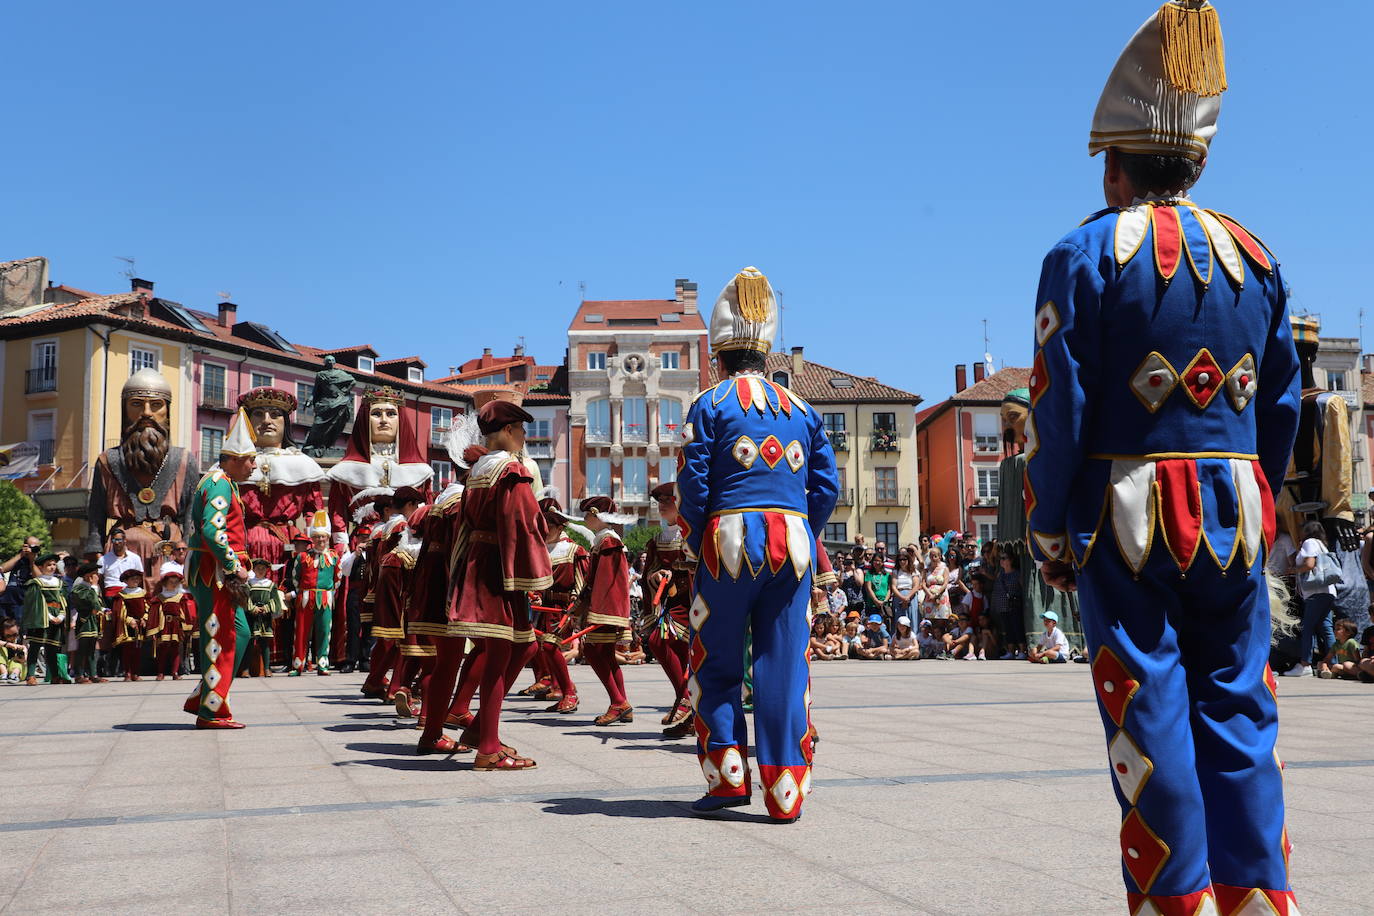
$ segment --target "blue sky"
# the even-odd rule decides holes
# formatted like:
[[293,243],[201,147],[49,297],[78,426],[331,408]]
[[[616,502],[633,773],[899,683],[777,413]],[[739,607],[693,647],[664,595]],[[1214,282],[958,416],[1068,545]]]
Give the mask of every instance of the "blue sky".
[[[1027,365],[1038,263],[1052,242],[1100,205],[1100,160],[1085,155],[1089,117],[1112,62],[1153,4],[1068,0],[1055,3],[411,3],[341,2],[21,4],[6,15],[7,172],[0,259],[46,254],[56,281],[104,292],[126,288],[117,256],[130,254],[161,295],[211,311],[222,289],[240,304],[240,316],[270,323],[291,339],[324,347],[370,342],[389,357],[420,353],[436,375],[487,346],[504,353],[521,337],[541,360],[559,361],[582,280],[589,298],[670,298],[675,276],[697,280],[707,304],[736,268],[756,263],[785,295],[785,344],[806,346],[809,358],[939,399],[950,393],[953,363],[980,358],[986,317],[997,363]],[[1231,83],[1210,165],[1194,199],[1241,218],[1279,254],[1298,306],[1321,313],[1327,336],[1356,336],[1363,293],[1356,225],[1368,169],[1371,126],[1364,40],[1374,26],[1369,3],[1222,2]]]

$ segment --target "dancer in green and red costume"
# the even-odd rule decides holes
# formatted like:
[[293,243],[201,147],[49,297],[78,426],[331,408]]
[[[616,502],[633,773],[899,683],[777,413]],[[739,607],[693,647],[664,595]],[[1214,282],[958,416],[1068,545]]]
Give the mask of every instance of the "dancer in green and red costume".
[[[312,662],[319,676],[329,676],[332,623],[339,557],[330,549],[330,530],[326,513],[322,509],[314,513],[309,531],[311,549],[297,555],[291,565],[291,574],[286,589],[295,593],[295,634],[290,676],[300,676]],[[313,656],[310,650],[313,638]]]
[[646,547],[645,564],[646,595],[661,596],[655,609],[657,615],[647,641],[674,690],[674,700],[662,722],[665,736],[679,738],[694,734],[693,715],[686,693],[689,662],[690,626],[688,614],[692,599],[692,580],[695,563],[687,558],[681,531],[677,524],[676,486],[669,481],[654,488],[649,495],[657,502],[660,518],[659,531]]
[[240,408],[221,447],[218,463],[199,482],[192,502],[187,576],[200,620],[200,689],[184,702],[184,710],[197,716],[196,728],[233,729],[245,727],[232,717],[227,697],[234,679],[236,660],[242,657],[251,636],[246,613],[247,598],[246,585],[250,575],[244,512],[237,484],[247,480],[253,470],[256,451],[250,423],[244,410]]

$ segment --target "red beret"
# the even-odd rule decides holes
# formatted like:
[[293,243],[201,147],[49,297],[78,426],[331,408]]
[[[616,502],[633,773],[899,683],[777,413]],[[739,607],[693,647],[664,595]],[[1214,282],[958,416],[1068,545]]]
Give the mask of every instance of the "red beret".
[[392,504],[397,505],[408,502],[424,502],[424,496],[422,492],[416,488],[412,487],[397,487],[392,498]]
[[555,512],[562,512],[562,506],[556,498],[548,497],[538,501],[538,505],[541,511],[545,513]]
[[512,423],[519,422],[523,423],[532,421],[533,417],[520,406],[509,401],[499,400],[494,400],[482,406],[478,413],[478,422],[480,432],[485,435],[489,435]]
[[608,496],[596,496],[583,499],[579,505],[579,511],[585,514],[594,511],[598,513],[615,513],[617,510],[615,502]]
[[662,503],[676,503],[676,490],[674,482],[667,482],[659,485],[650,491],[650,496],[656,501]]

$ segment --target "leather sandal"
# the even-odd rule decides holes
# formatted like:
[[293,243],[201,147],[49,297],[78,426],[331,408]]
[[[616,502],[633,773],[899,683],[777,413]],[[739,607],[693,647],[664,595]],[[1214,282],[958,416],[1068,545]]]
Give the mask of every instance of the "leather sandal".
[[196,721],[196,729],[243,729],[245,725],[233,719],[206,719],[198,717]]
[[551,712],[561,714],[570,714],[577,711],[580,705],[579,698],[576,693],[563,696],[557,703],[546,708],[545,712]]
[[475,721],[475,714],[468,712],[455,716],[450,715],[446,718],[445,727],[456,729],[465,729],[471,726]]
[[665,738],[682,738],[690,736],[695,733],[695,723],[694,716],[689,714],[686,718],[664,729],[662,733]]
[[483,772],[528,770],[537,768],[537,764],[534,760],[509,753],[504,748],[494,754],[478,754],[474,761],[473,770]]
[[432,743],[420,742],[417,747],[417,754],[423,755],[432,754],[440,754],[451,755],[471,750],[460,744],[449,736],[443,735]]
[[392,701],[398,716],[402,718],[409,718],[417,714],[413,710],[413,706],[410,693],[407,688],[400,688],[393,696]]
[[385,702],[386,698],[384,689],[369,688],[364,686],[359,689],[362,696],[368,699],[378,699]]
[[685,700],[680,702],[674,707],[662,718],[661,723],[666,726],[675,725],[692,715],[692,708]]
[[562,699],[564,692],[553,686],[548,686],[533,695],[535,699],[556,701]]
[[621,706],[612,706],[603,714],[595,719],[593,723],[599,726],[608,726],[619,723],[633,723],[633,707],[628,704]]

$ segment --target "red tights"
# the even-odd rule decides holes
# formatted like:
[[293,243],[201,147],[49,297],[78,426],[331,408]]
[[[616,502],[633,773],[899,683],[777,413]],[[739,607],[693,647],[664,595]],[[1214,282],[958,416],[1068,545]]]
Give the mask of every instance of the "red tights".
[[681,702],[686,692],[688,656],[689,646],[686,641],[663,637],[656,629],[649,637],[648,642],[655,659],[657,659],[675,691],[674,706]]
[[621,668],[615,657],[615,643],[584,643],[584,656],[605,688],[612,706],[624,706],[627,701]]
[[566,696],[575,696],[577,692],[570,675],[569,669],[558,642],[540,644],[537,657],[543,660],[544,667],[553,679],[559,690]]

